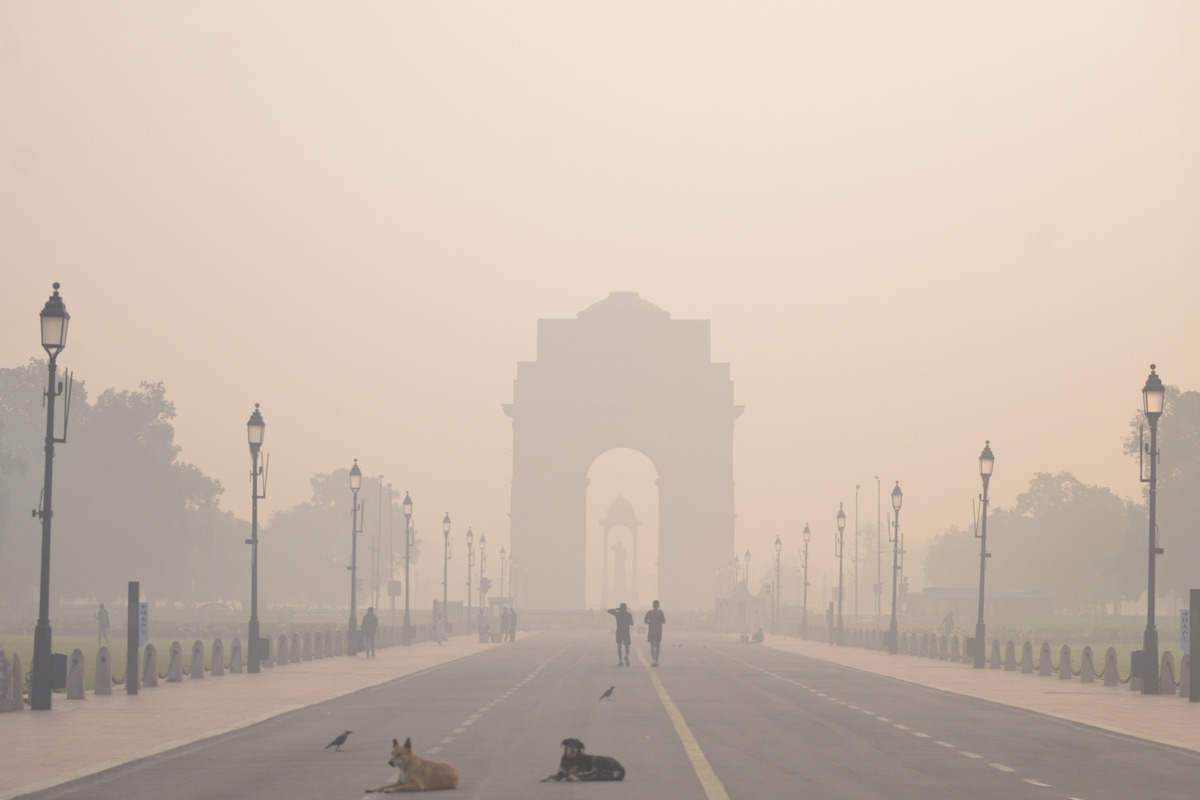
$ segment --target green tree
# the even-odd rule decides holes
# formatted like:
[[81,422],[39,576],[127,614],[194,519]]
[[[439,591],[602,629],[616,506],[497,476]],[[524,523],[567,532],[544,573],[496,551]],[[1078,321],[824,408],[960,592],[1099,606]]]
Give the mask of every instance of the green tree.
[[[212,547],[213,528],[201,519],[215,512],[221,485],[181,459],[171,422],[176,412],[161,384],[144,383],[135,391],[107,390],[90,404],[84,383],[75,383],[66,442],[56,448],[51,584],[52,597],[109,599],[123,595],[127,580],[138,580],[151,597],[193,601],[201,564],[188,553]],[[7,598],[35,596],[40,576],[39,524],[27,515],[41,493],[45,416],[41,407],[46,363],[33,360],[26,367],[0,370],[0,417],[5,423],[5,464],[22,466],[5,472],[11,503],[0,522],[0,530],[9,540],[22,542],[0,564],[0,578]],[[18,613],[28,613],[27,603]]]
[[[1139,507],[1129,505],[1106,488],[1085,485],[1068,473],[1037,473],[1011,509],[991,508],[988,520],[988,580],[991,590],[1037,590],[1052,595],[1056,609],[1094,608],[1119,603],[1122,598],[1135,597],[1136,567],[1127,557],[1128,540],[1138,518]],[[927,581],[934,585],[977,586],[980,544],[971,532],[953,528],[937,537],[925,556]]]

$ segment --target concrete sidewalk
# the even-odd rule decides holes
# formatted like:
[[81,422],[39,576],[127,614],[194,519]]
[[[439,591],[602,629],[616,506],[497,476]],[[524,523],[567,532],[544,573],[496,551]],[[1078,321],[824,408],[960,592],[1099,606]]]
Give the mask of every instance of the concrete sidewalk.
[[976,669],[969,663],[923,658],[910,655],[890,655],[885,652],[852,647],[836,647],[824,642],[806,641],[785,637],[769,637],[764,644],[779,650],[823,660],[925,686],[1016,707],[1171,746],[1200,751],[1200,705],[1177,695],[1143,695],[1124,685],[1106,688],[1101,682],[1083,683],[1076,677],[1069,680],[990,668]]
[[195,680],[185,676],[183,683],[171,684],[161,680],[157,687],[141,687],[137,695],[127,695],[123,686],[115,687],[112,696],[88,694],[85,700],[66,700],[64,694],[54,694],[51,711],[25,711],[0,714],[0,800],[44,789],[199,740],[248,726],[277,715],[344,695],[499,646],[461,635],[440,646],[431,641],[379,650],[377,659],[334,657],[267,668],[258,674],[232,674]]

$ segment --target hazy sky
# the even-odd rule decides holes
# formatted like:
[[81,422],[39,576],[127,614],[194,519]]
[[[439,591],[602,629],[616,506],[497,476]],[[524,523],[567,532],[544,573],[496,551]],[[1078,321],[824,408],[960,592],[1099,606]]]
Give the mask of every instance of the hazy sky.
[[568,318],[614,291],[633,291],[680,319],[711,319],[713,360],[730,363],[736,401],[747,408],[735,427],[737,547],[766,555],[777,533],[794,554],[805,521],[813,528],[813,581],[836,569],[831,543],[839,500],[874,524],[876,474],[886,496],[898,478],[906,495],[901,522],[912,545],[968,520],[980,485],[976,460],[986,438],[995,450],[994,505],[1009,505],[1035,471],[1066,471],[1130,497],[1138,494],[1137,465],[1120,448],[1152,360],[1166,383],[1200,389],[1200,145],[1200,2],[627,2],[114,2],[79,4],[6,1],[0,11],[0,366],[39,357],[37,314],[56,279],[73,319],[63,361],[96,392],[162,380],[175,403],[182,456],[224,484],[223,506],[248,515],[246,417],[261,402],[272,468],[267,513],[308,499],[310,476],[352,463],[412,493],[419,525],[434,533],[443,513],[488,535],[490,553],[507,541],[512,426],[499,407],[511,400],[517,362],[535,359],[537,318]]

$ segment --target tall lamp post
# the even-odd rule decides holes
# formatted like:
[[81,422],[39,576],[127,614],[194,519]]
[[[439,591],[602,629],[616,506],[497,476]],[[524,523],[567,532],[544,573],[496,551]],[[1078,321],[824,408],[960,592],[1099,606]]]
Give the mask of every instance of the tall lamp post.
[[500,574],[500,589],[499,596],[504,599],[505,596],[504,592],[505,578],[505,569],[506,551],[504,546],[502,546],[499,553],[501,571]]
[[361,521],[357,496],[361,487],[362,473],[355,460],[349,474],[349,481],[353,496],[352,511],[352,558],[351,563],[347,568],[351,573],[350,613],[346,649],[346,655],[354,657],[357,653],[357,619],[356,604],[357,582],[356,573],[357,543],[357,535],[362,532]]
[[[734,585],[736,586],[740,581],[741,565],[740,558],[735,555],[733,562]],[[747,592],[748,590],[748,584],[747,586]]]
[[780,572],[781,562],[781,552],[782,544],[778,533],[775,542],[775,559],[776,575],[774,621],[775,632],[778,636],[780,632],[780,614],[781,592],[781,576]]
[[808,576],[808,548],[811,536],[811,532],[808,524],[806,523],[802,536],[804,544],[802,567],[804,572],[803,603],[803,611],[801,631],[801,638],[807,639],[807,590],[809,585]]
[[981,499],[981,527],[978,536],[981,542],[980,559],[980,572],[978,610],[978,618],[975,635],[973,667],[978,668],[985,667],[986,643],[986,631],[984,610],[986,559],[991,556],[986,549],[986,529],[989,481],[994,467],[994,456],[990,448],[990,441],[985,441],[985,446],[979,458],[979,465],[983,488]]
[[749,594],[750,588],[749,580],[750,576],[749,568],[750,562],[750,551],[747,547],[744,560],[746,584],[747,591]]
[[444,564],[443,587],[443,601],[441,611],[445,626],[449,626],[447,606],[448,594],[448,563],[450,556],[450,539],[451,521],[447,511],[444,517],[442,524],[444,537]]
[[[49,357],[47,389],[45,393],[47,413],[46,424],[43,501],[41,509],[33,511],[33,516],[42,518],[42,536],[39,614],[35,630],[30,701],[33,710],[50,710],[53,684],[52,654],[52,631],[49,620],[52,495],[54,445],[66,441],[66,416],[64,412],[64,437],[56,438],[54,430],[55,399],[64,389],[56,379],[57,356],[65,346],[69,317],[58,291],[61,285],[55,281],[52,293],[40,313],[42,345]],[[66,406],[69,411],[70,391],[68,387]]]
[[1155,370],[1155,365],[1151,363],[1151,370],[1143,389],[1144,413],[1150,425],[1151,439],[1148,455],[1150,460],[1149,479],[1138,476],[1143,482],[1149,482],[1148,505],[1149,519],[1147,624],[1144,636],[1142,694],[1159,694],[1158,653],[1158,637],[1155,620],[1155,575],[1156,557],[1164,551],[1157,546],[1156,507],[1158,450],[1157,449],[1157,424],[1164,408],[1165,389]]
[[474,564],[473,550],[474,538],[473,531],[469,525],[466,537],[468,552],[467,596],[467,610],[466,631],[470,635],[472,619],[472,571]]
[[405,520],[405,576],[404,585],[405,601],[403,635],[403,644],[407,646],[411,645],[411,625],[409,599],[410,570],[409,565],[410,547],[412,542],[411,523],[413,504],[408,492],[406,492],[402,507]]
[[486,591],[485,575],[486,565],[486,534],[481,534],[479,543],[480,551],[480,573],[479,600],[480,614],[484,614],[485,606],[484,602]]
[[889,540],[893,545],[893,569],[892,606],[889,633],[889,653],[894,655],[898,653],[897,586],[899,568],[899,513],[902,505],[903,495],[897,480],[894,490],[891,495],[894,512],[894,532],[889,534]]
[[836,555],[839,563],[836,644],[840,646],[844,644],[843,629],[843,590],[844,530],[846,523],[846,517],[841,503],[839,503],[839,511],[836,519],[838,532],[835,544]]
[[[257,403],[253,412],[247,423],[247,435],[252,462],[252,517],[251,538],[245,541],[251,546],[251,612],[248,629],[248,649],[247,670],[251,673],[258,673],[261,669],[260,627],[257,609],[258,582],[257,577],[258,511],[258,500],[266,497],[266,478],[260,450],[265,435],[265,424]],[[263,486],[260,494],[259,483],[259,475],[263,476]]]

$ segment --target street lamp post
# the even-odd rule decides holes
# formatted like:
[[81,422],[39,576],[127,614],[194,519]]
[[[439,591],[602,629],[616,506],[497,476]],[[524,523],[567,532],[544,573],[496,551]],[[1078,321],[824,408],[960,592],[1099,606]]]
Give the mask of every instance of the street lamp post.
[[775,633],[780,635],[780,614],[781,592],[781,576],[780,572],[781,562],[781,552],[782,544],[778,533],[775,542],[775,558],[776,576],[774,620],[775,626]]
[[448,629],[449,623],[447,607],[448,593],[448,563],[450,556],[450,539],[451,521],[447,511],[444,517],[442,524],[444,537],[444,563],[443,586],[443,600],[441,612],[445,627]]
[[994,456],[990,448],[990,441],[985,441],[985,446],[979,458],[979,464],[983,487],[981,498],[981,527],[978,536],[981,542],[980,559],[980,573],[978,607],[978,618],[975,635],[974,653],[973,665],[975,669],[985,667],[986,645],[986,631],[984,610],[986,559],[991,556],[986,549],[986,530],[989,482],[994,466]]
[[1150,425],[1151,439],[1148,454],[1150,461],[1150,474],[1148,479],[1138,476],[1143,482],[1149,482],[1148,503],[1149,521],[1147,623],[1144,635],[1142,694],[1159,694],[1158,650],[1158,637],[1155,620],[1155,598],[1156,594],[1155,577],[1156,556],[1164,552],[1157,545],[1156,506],[1157,482],[1157,465],[1159,454],[1157,448],[1157,424],[1164,408],[1165,389],[1155,370],[1155,365],[1151,363],[1151,370],[1143,389],[1144,413]]
[[[65,346],[69,317],[58,291],[61,284],[54,282],[53,292],[40,313],[42,345],[49,357],[47,389],[45,395],[47,412],[46,423],[43,502],[41,508],[33,511],[33,516],[41,518],[42,526],[40,592],[39,597],[39,615],[35,629],[30,702],[33,710],[50,710],[53,686],[52,651],[52,631],[49,620],[51,536],[54,444],[66,441],[66,413],[64,413],[64,437],[56,438],[54,428],[55,400],[64,388],[56,379],[57,356]],[[68,411],[70,400],[70,379],[68,374],[65,404]],[[23,676],[15,676],[18,683]]]
[[841,503],[839,503],[839,511],[836,518],[838,531],[835,546],[836,553],[839,563],[836,644],[840,646],[844,644],[843,619],[843,592],[844,530],[846,523],[846,517]]
[[750,563],[750,551],[748,547],[745,553],[744,563],[747,593],[749,593],[750,589],[750,585],[749,581],[750,575],[749,567]]
[[803,602],[803,611],[801,631],[801,638],[807,639],[808,630],[807,627],[807,590],[809,585],[808,576],[808,548],[811,536],[811,532],[807,522],[802,534],[804,545],[802,566],[804,573]]
[[472,571],[474,564],[473,548],[474,540],[473,530],[469,526],[466,538],[468,550],[467,598],[466,631],[470,635],[472,619]]
[[405,603],[403,633],[403,644],[407,646],[411,645],[411,627],[409,597],[409,580],[410,574],[409,563],[410,549],[412,537],[411,532],[411,520],[413,504],[408,492],[406,492],[402,507],[405,520],[405,578],[404,583]]
[[499,553],[501,570],[500,575],[500,590],[499,595],[502,599],[505,597],[504,591],[505,579],[505,567],[506,551],[504,546],[502,546]]
[[[260,449],[265,435],[265,424],[257,403],[253,412],[247,423],[247,435],[252,462],[252,516],[251,538],[246,540],[246,544],[251,545],[251,612],[248,629],[248,650],[247,669],[249,673],[258,673],[261,669],[260,626],[257,610],[258,583],[257,578],[258,510],[258,500],[266,497],[266,478]],[[260,494],[259,483],[259,475],[263,476],[263,486]]]
[[[735,555],[733,562],[734,583],[735,587],[740,581],[741,567],[740,557]],[[747,590],[748,592],[748,585]]]
[[351,563],[347,568],[351,573],[350,613],[346,649],[346,655],[354,657],[357,653],[357,623],[356,602],[357,584],[356,573],[357,543],[357,535],[362,532],[360,514],[357,499],[358,492],[361,487],[362,473],[355,460],[349,474],[350,487],[353,495],[352,512],[352,558]]
[[889,540],[893,545],[893,571],[892,606],[889,633],[889,653],[894,655],[898,653],[897,586],[899,567],[899,513],[902,505],[903,495],[897,481],[891,496],[894,513],[894,533],[889,535]]
[[485,604],[484,602],[486,590],[485,578],[486,564],[486,534],[481,534],[479,543],[480,551],[480,573],[479,600],[480,614],[484,614]]

